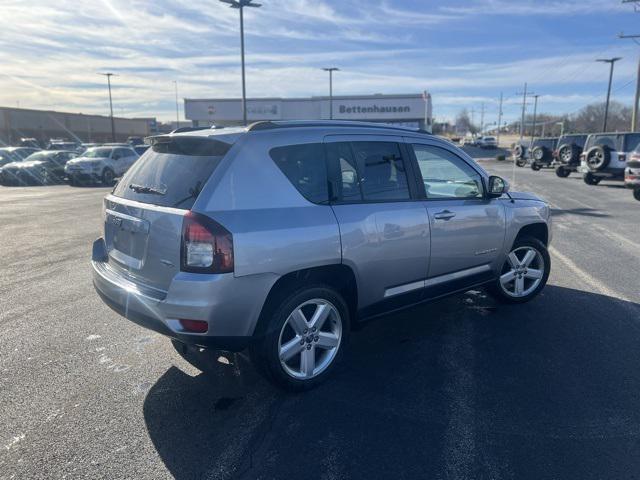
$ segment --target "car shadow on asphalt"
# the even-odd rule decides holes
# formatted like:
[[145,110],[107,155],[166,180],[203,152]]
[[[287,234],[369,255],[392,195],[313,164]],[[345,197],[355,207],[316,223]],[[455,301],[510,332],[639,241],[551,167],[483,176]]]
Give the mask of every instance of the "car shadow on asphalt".
[[595,217],[610,217],[611,215],[602,212],[596,209],[590,208],[586,208],[563,209],[551,209],[551,215],[554,217],[566,215],[573,215]]
[[244,354],[224,355],[209,351],[210,370],[193,376],[174,366],[158,379],[146,396],[143,411],[149,436],[167,468],[175,478],[481,478],[492,468],[494,478],[585,478],[599,472],[612,479],[618,471],[638,471],[640,459],[628,455],[634,432],[640,428],[640,377],[628,374],[640,363],[639,305],[594,293],[549,285],[538,298],[526,305],[498,305],[480,289],[385,317],[353,333],[343,362],[332,378],[310,392],[290,395],[275,388],[258,376]]

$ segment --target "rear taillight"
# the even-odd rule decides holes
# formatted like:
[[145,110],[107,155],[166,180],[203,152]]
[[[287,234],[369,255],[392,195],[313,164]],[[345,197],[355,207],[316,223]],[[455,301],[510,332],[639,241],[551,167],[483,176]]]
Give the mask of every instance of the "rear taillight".
[[208,322],[200,320],[180,319],[179,322],[183,329],[189,332],[196,333],[206,333],[208,330]]
[[234,271],[233,238],[231,233],[218,223],[206,216],[189,211],[184,217],[183,224],[181,252],[181,271],[197,273],[228,273]]

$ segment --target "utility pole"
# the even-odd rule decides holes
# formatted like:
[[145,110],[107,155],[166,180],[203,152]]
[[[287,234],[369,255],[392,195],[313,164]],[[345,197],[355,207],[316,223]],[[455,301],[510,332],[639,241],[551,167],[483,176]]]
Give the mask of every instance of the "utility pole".
[[334,71],[339,71],[339,68],[333,67],[325,67],[327,68],[323,68],[323,70],[329,72],[329,93],[330,115],[330,119],[333,119],[333,97],[332,76]]
[[[470,111],[471,115],[471,128],[475,127],[474,126],[475,110],[475,109],[473,106]],[[472,131],[471,133],[473,133]]]
[[104,73],[99,74],[107,77],[108,85],[109,98],[110,110],[110,120],[111,124],[112,140],[114,143],[116,142],[115,123],[114,124],[113,107],[111,89],[110,78],[113,76],[117,76],[116,74],[109,72]]
[[503,92],[501,92],[500,97],[499,107],[498,118],[497,140],[497,142],[498,148],[500,145],[500,140],[501,124],[503,112],[502,110],[503,100]]
[[179,112],[178,93],[178,84],[177,80],[174,80],[175,89],[175,93],[176,113],[176,129],[180,127],[179,122],[180,124],[179,117]]
[[480,132],[482,135],[484,128],[484,120],[485,106],[484,102],[482,103],[481,104],[481,119]]
[[537,109],[538,97],[541,95],[535,94],[533,95],[534,99],[534,104],[533,121],[533,125],[531,135],[531,142],[530,146],[533,143],[536,131],[536,123]]
[[[522,111],[520,129],[520,138],[521,142],[524,136],[524,130],[525,112],[526,108],[527,88],[527,84],[525,81],[524,87],[522,107]],[[517,96],[520,93],[516,93]]]
[[243,11],[244,7],[250,7],[257,8],[261,7],[261,4],[252,3],[253,0],[219,0],[220,2],[231,5],[230,7],[239,10],[240,24],[241,50],[241,65],[242,87],[242,103],[243,125],[247,126],[246,90],[245,71],[245,60],[244,37],[244,28]]
[[[639,103],[640,103],[640,59],[639,59],[637,71],[636,89],[635,94],[632,115],[632,120],[631,131],[635,133],[638,129]],[[628,35],[621,33],[618,38],[625,39],[631,39],[637,43],[636,39],[640,38],[640,34]],[[627,2],[623,1],[623,3],[631,3]]]
[[603,124],[603,132],[607,132],[607,123],[609,107],[611,91],[613,72],[615,62],[619,61],[623,57],[615,57],[608,59],[596,59],[597,62],[608,63],[610,64],[610,72],[606,100],[604,117]]

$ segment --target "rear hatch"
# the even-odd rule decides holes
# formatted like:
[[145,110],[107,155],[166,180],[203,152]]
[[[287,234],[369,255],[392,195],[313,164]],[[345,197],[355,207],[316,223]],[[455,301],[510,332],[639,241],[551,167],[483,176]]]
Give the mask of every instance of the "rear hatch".
[[127,172],[104,202],[104,217],[105,241],[109,256],[109,267],[126,276],[134,282],[166,291],[176,273],[180,270],[182,229],[183,217],[193,205],[205,184],[231,146],[219,136],[215,139],[210,137],[167,136],[153,138],[153,144]]

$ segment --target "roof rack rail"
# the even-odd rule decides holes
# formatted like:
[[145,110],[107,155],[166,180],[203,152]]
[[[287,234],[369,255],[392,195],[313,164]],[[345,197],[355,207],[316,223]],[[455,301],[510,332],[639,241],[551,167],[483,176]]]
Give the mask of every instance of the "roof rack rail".
[[258,121],[251,124],[247,127],[247,131],[258,131],[287,128],[318,127],[329,127],[333,126],[338,127],[365,128],[373,128],[399,130],[404,132],[419,133],[431,135],[431,133],[423,129],[418,129],[388,124],[370,122],[347,120],[307,120],[300,120],[296,121]]

